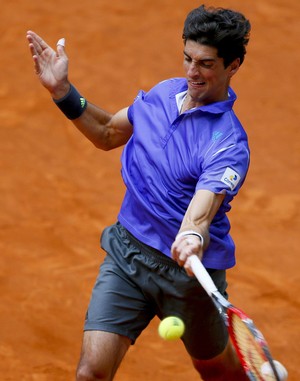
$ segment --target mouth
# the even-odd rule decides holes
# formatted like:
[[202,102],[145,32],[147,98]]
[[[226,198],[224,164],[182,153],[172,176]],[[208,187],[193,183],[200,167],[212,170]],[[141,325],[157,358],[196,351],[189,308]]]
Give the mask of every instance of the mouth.
[[203,81],[193,81],[189,80],[189,84],[193,87],[201,87],[205,85],[205,82]]

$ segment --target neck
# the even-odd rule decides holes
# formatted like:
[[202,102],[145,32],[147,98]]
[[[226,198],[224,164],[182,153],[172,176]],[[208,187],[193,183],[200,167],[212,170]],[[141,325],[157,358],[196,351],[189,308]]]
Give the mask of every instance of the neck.
[[191,97],[188,91],[183,101],[181,108],[180,113],[182,113],[188,110],[198,107],[204,106],[208,104],[218,102],[223,101],[228,99],[228,89],[226,89],[226,91],[224,95],[219,97],[220,98],[211,99],[211,101],[208,97],[205,102],[201,101],[198,99]]
[[183,101],[181,108],[180,113],[182,113],[186,111],[196,107],[201,106],[200,104],[199,104],[190,97],[188,93],[187,93]]

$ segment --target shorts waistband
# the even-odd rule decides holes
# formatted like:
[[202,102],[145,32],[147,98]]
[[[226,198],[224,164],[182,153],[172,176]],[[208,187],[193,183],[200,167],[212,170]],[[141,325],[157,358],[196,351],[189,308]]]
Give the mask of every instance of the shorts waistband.
[[[140,241],[135,237],[122,225],[118,222],[117,225],[119,225],[122,229],[126,235],[129,241],[142,252],[151,257],[157,262],[161,264],[168,265],[168,266],[173,268],[182,269],[182,267],[178,265],[178,263],[170,257],[167,256],[158,250],[148,245],[147,245]],[[206,269],[210,275],[213,275],[214,273],[220,271],[224,271],[222,270],[218,270],[211,268],[206,268]]]
[[140,250],[147,255],[152,257],[153,258],[159,263],[170,266],[171,267],[177,268],[181,268],[176,261],[162,253],[158,250],[150,246],[145,244],[140,241],[129,232],[125,227],[121,225],[125,232],[127,237],[132,244]]

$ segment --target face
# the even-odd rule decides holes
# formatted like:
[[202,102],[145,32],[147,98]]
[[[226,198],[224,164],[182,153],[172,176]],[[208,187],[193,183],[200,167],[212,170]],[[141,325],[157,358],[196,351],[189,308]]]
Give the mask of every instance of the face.
[[227,99],[228,88],[231,77],[235,74],[239,67],[239,59],[237,59],[230,64],[227,68],[225,68],[223,58],[218,57],[216,48],[209,46],[203,45],[191,40],[187,40],[184,49],[184,68],[188,83],[188,95],[196,106],[200,106]]

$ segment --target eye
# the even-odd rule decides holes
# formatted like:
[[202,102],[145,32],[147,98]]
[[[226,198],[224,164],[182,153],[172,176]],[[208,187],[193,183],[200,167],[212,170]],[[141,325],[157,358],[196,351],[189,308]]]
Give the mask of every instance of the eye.
[[200,66],[202,66],[204,68],[212,68],[214,64],[214,61],[210,60],[204,60],[200,62]]

